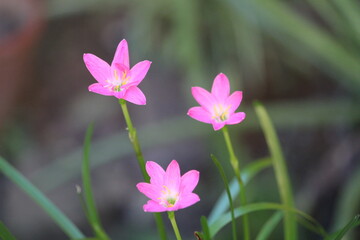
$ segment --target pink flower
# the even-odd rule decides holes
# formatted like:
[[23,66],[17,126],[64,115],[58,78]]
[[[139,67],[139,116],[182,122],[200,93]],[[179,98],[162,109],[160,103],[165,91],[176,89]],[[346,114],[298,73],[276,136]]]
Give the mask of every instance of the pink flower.
[[174,211],[191,206],[200,200],[199,196],[192,192],[198,183],[199,179],[199,172],[195,170],[189,171],[182,176],[180,174],[180,169],[176,160],[173,160],[167,168],[165,172],[161,166],[154,162],[150,161],[146,162],[146,170],[150,177],[150,183],[138,183],[137,187],[139,191],[151,199],[143,206],[144,212],[155,212]]
[[130,69],[129,60],[128,44],[124,38],[119,44],[115,53],[114,59],[110,65],[93,54],[84,54],[83,58],[87,68],[92,75],[98,82],[89,86],[89,91],[108,96],[114,96],[119,99],[124,99],[135,104],[142,105],[146,105],[146,98],[142,91],[137,87],[145,77],[150,67],[151,62],[146,60],[138,63]]
[[196,120],[207,123],[212,124],[214,129],[216,131],[222,128],[227,124],[231,125],[239,123],[244,120],[246,114],[243,112],[239,112],[235,113],[235,111],[239,106],[241,102],[242,98],[242,91],[236,91],[230,95],[230,84],[228,79],[226,75],[220,72],[215,78],[212,87],[211,93],[204,89],[200,87],[192,87],[192,94],[195,99],[201,106],[195,107],[190,108],[187,114]]

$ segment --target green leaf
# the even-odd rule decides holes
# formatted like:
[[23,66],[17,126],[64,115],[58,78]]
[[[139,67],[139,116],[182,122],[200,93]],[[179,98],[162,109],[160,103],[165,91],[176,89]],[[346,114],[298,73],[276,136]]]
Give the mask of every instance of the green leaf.
[[268,239],[270,235],[281,220],[283,218],[283,214],[281,211],[277,211],[271,216],[263,226],[259,232],[256,238],[256,240],[264,240]]
[[310,231],[315,233],[319,235],[325,236],[329,235],[327,233],[323,234],[322,230],[324,229],[318,228],[314,225],[310,223],[305,219],[301,218],[297,218],[298,223],[302,225],[302,226],[306,228]]
[[97,238],[82,238],[80,239],[73,239],[76,240],[100,240]]
[[10,231],[5,225],[4,223],[0,221],[0,238],[3,240],[16,240],[16,239]]
[[[289,208],[294,208],[294,203],[291,185],[290,180],[288,174],[287,166],[283,155],[279,140],[273,125],[268,114],[265,109],[263,105],[256,101],[255,106],[255,110],[258,117],[260,121],[260,124],[264,133],[267,144],[272,157],[275,174],[282,203]],[[296,218],[294,214],[290,212],[284,212],[284,239],[289,240],[297,240],[297,225]]]
[[[359,186],[360,178],[360,167],[358,167],[348,178],[346,182],[342,187],[339,194],[339,197],[335,212],[335,216],[334,217],[335,221],[331,229],[334,231],[343,227],[348,221],[348,219],[351,219],[354,214],[358,211],[360,200],[360,190]],[[351,142],[353,139],[348,140]],[[351,233],[348,234],[351,235]]]
[[[258,160],[257,160],[247,165],[246,167],[242,168],[241,175],[244,182],[244,184],[246,184],[257,174],[261,171],[270,166],[271,166],[272,162],[270,158],[263,158]],[[209,215],[208,220],[209,224],[211,224],[217,220],[229,207],[229,203],[226,191],[224,189],[224,191],[216,202]],[[236,197],[239,193],[239,187],[237,182],[235,178],[230,182],[229,188],[233,199],[237,198]]]
[[41,192],[31,183],[19,172],[9,164],[8,164],[6,160],[0,157],[0,169],[11,181],[17,185],[43,209],[56,223],[65,233],[69,237],[72,239],[81,238],[85,237],[81,232],[61,211]]
[[233,201],[229,187],[228,181],[222,166],[221,165],[217,158],[212,154],[211,153],[211,157],[220,174],[222,179],[225,186],[225,190],[228,197],[228,201],[229,203],[232,220],[232,229],[233,239],[235,240],[237,239],[236,228],[236,223],[234,215],[234,210]]
[[348,224],[347,223],[344,227],[333,234],[326,238],[326,240],[341,240],[345,235],[348,231],[357,226],[360,225],[360,215],[356,215]]
[[84,197],[85,201],[86,209],[87,210],[86,215],[88,218],[89,222],[92,227],[95,234],[101,239],[109,239],[102,227],[99,217],[95,202],[93,195],[91,180],[90,169],[90,163],[89,156],[91,145],[91,139],[93,131],[93,126],[91,123],[87,129],[84,144],[83,150],[82,173],[82,178],[84,190]]
[[[240,207],[236,208],[234,212],[236,218],[249,213],[258,211],[271,210],[282,210],[286,212],[290,212],[295,213],[304,218],[308,221],[313,225],[315,229],[317,229],[316,233],[320,233],[321,236],[326,237],[327,234],[323,227],[313,218],[307,214],[299,210],[293,208],[289,208],[288,206],[282,204],[274,203],[270,203],[264,202],[266,203],[255,203]],[[225,213],[217,219],[214,223],[209,225],[210,232],[210,236],[213,237],[225,226],[231,221],[231,213]]]
[[208,219],[204,216],[202,216],[200,220],[201,220],[201,224],[203,232],[203,236],[202,234],[203,240],[211,240],[209,228],[207,220]]

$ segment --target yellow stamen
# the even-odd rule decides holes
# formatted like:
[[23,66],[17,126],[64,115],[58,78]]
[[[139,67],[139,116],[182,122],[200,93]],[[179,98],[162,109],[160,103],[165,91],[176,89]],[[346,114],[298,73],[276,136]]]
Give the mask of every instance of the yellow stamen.
[[169,208],[174,207],[174,206],[178,199],[179,194],[177,193],[173,194],[173,193],[167,186],[163,185],[164,190],[161,190],[162,196],[158,198],[157,199],[161,200],[161,204],[165,207]]
[[216,120],[214,121],[220,122],[224,121],[228,119],[229,111],[231,105],[227,106],[226,110],[222,104],[218,104],[213,106],[214,114],[212,118]]

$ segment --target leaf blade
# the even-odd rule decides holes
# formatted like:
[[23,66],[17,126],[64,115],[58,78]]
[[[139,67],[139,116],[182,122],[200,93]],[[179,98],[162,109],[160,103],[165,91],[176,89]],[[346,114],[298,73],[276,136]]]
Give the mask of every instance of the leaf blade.
[[[255,161],[242,168],[241,173],[242,178],[244,182],[244,184],[246,184],[258,173],[268,167],[271,166],[272,162],[270,158],[262,158],[260,159]],[[220,196],[216,202],[209,215],[208,220],[209,224],[211,224],[220,216],[226,211],[229,206],[228,204],[227,195],[225,191],[224,189],[224,191]],[[236,198],[236,197],[239,193],[239,188],[236,179],[234,179],[230,182],[229,187],[232,197],[232,198]]]
[[15,236],[13,235],[3,222],[0,221],[0,238],[3,240],[16,240]]
[[[268,145],[272,160],[273,160],[273,165],[282,203],[289,208],[294,208],[294,202],[290,180],[288,173],[287,166],[282,151],[279,140],[274,127],[266,110],[263,105],[258,102],[254,103],[256,113],[260,122],[261,127],[264,133],[267,145]],[[297,225],[296,218],[294,214],[289,212],[285,212],[284,219],[284,239],[291,240],[297,239]]]
[[82,173],[82,179],[84,190],[84,194],[86,209],[87,213],[86,214],[96,236],[102,239],[109,239],[103,229],[99,216],[94,198],[92,187],[90,169],[90,156],[91,140],[93,132],[93,124],[90,124],[87,129],[84,142],[83,150]]
[[[295,213],[304,218],[312,224],[313,224],[316,229],[318,234],[324,237],[328,235],[322,226],[313,218],[309,215],[299,210],[294,208],[290,208],[283,204],[264,202],[254,203],[243,206],[236,208],[234,212],[235,214],[235,218],[238,218],[243,215],[258,211],[271,210],[281,210],[290,212]],[[225,213],[218,219],[214,223],[209,225],[210,233],[211,237],[213,237],[227,224],[231,221],[231,217],[230,213]]]
[[19,172],[7,162],[4,158],[0,157],[0,171],[19,187],[31,198],[47,213],[66,234],[69,237],[73,239],[80,238],[86,237],[83,234],[71,221],[39,190]]

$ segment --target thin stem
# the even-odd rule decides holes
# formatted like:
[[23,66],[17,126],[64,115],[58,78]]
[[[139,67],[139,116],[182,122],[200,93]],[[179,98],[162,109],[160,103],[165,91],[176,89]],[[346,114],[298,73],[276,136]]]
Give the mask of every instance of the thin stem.
[[169,219],[172,225],[177,240],[182,240],[178,227],[176,222],[175,215],[173,211],[169,211],[168,214]]
[[133,146],[139,166],[140,166],[141,171],[145,181],[148,182],[150,180],[145,167],[145,161],[138,140],[136,130],[133,126],[129,113],[127,108],[126,101],[120,98],[119,102],[121,106],[124,116],[127,125],[127,129],[129,134],[129,139]]
[[[230,158],[230,162],[235,174],[235,176],[239,184],[240,192],[240,197],[241,205],[244,206],[248,203],[247,202],[245,190],[245,186],[242,180],[240,172],[240,168],[239,161],[234,152],[232,144],[227,127],[228,126],[224,126],[222,129],[225,140],[229,154]],[[250,231],[248,215],[244,214],[242,218],[244,235],[244,239],[246,240],[250,240]]]
[[233,200],[231,194],[231,190],[230,192],[228,180],[222,166],[221,165],[217,158],[213,155],[211,155],[211,157],[213,161],[216,166],[217,167],[222,179],[225,186],[225,189],[228,197],[230,210],[231,214],[232,224],[232,228],[233,240],[236,240],[237,238],[236,227],[236,223],[235,219],[234,210]]
[[[139,167],[140,167],[145,182],[150,182],[150,180],[149,176],[146,171],[145,164],[145,162],[141,149],[137,136],[136,130],[133,126],[129,113],[127,108],[126,101],[122,99],[119,99],[119,103],[121,106],[127,126],[127,129],[129,133],[129,139],[133,146],[133,148],[135,152]],[[162,240],[166,240],[167,238],[166,232],[162,217],[160,213],[154,213],[154,215],[157,227],[158,232]]]

